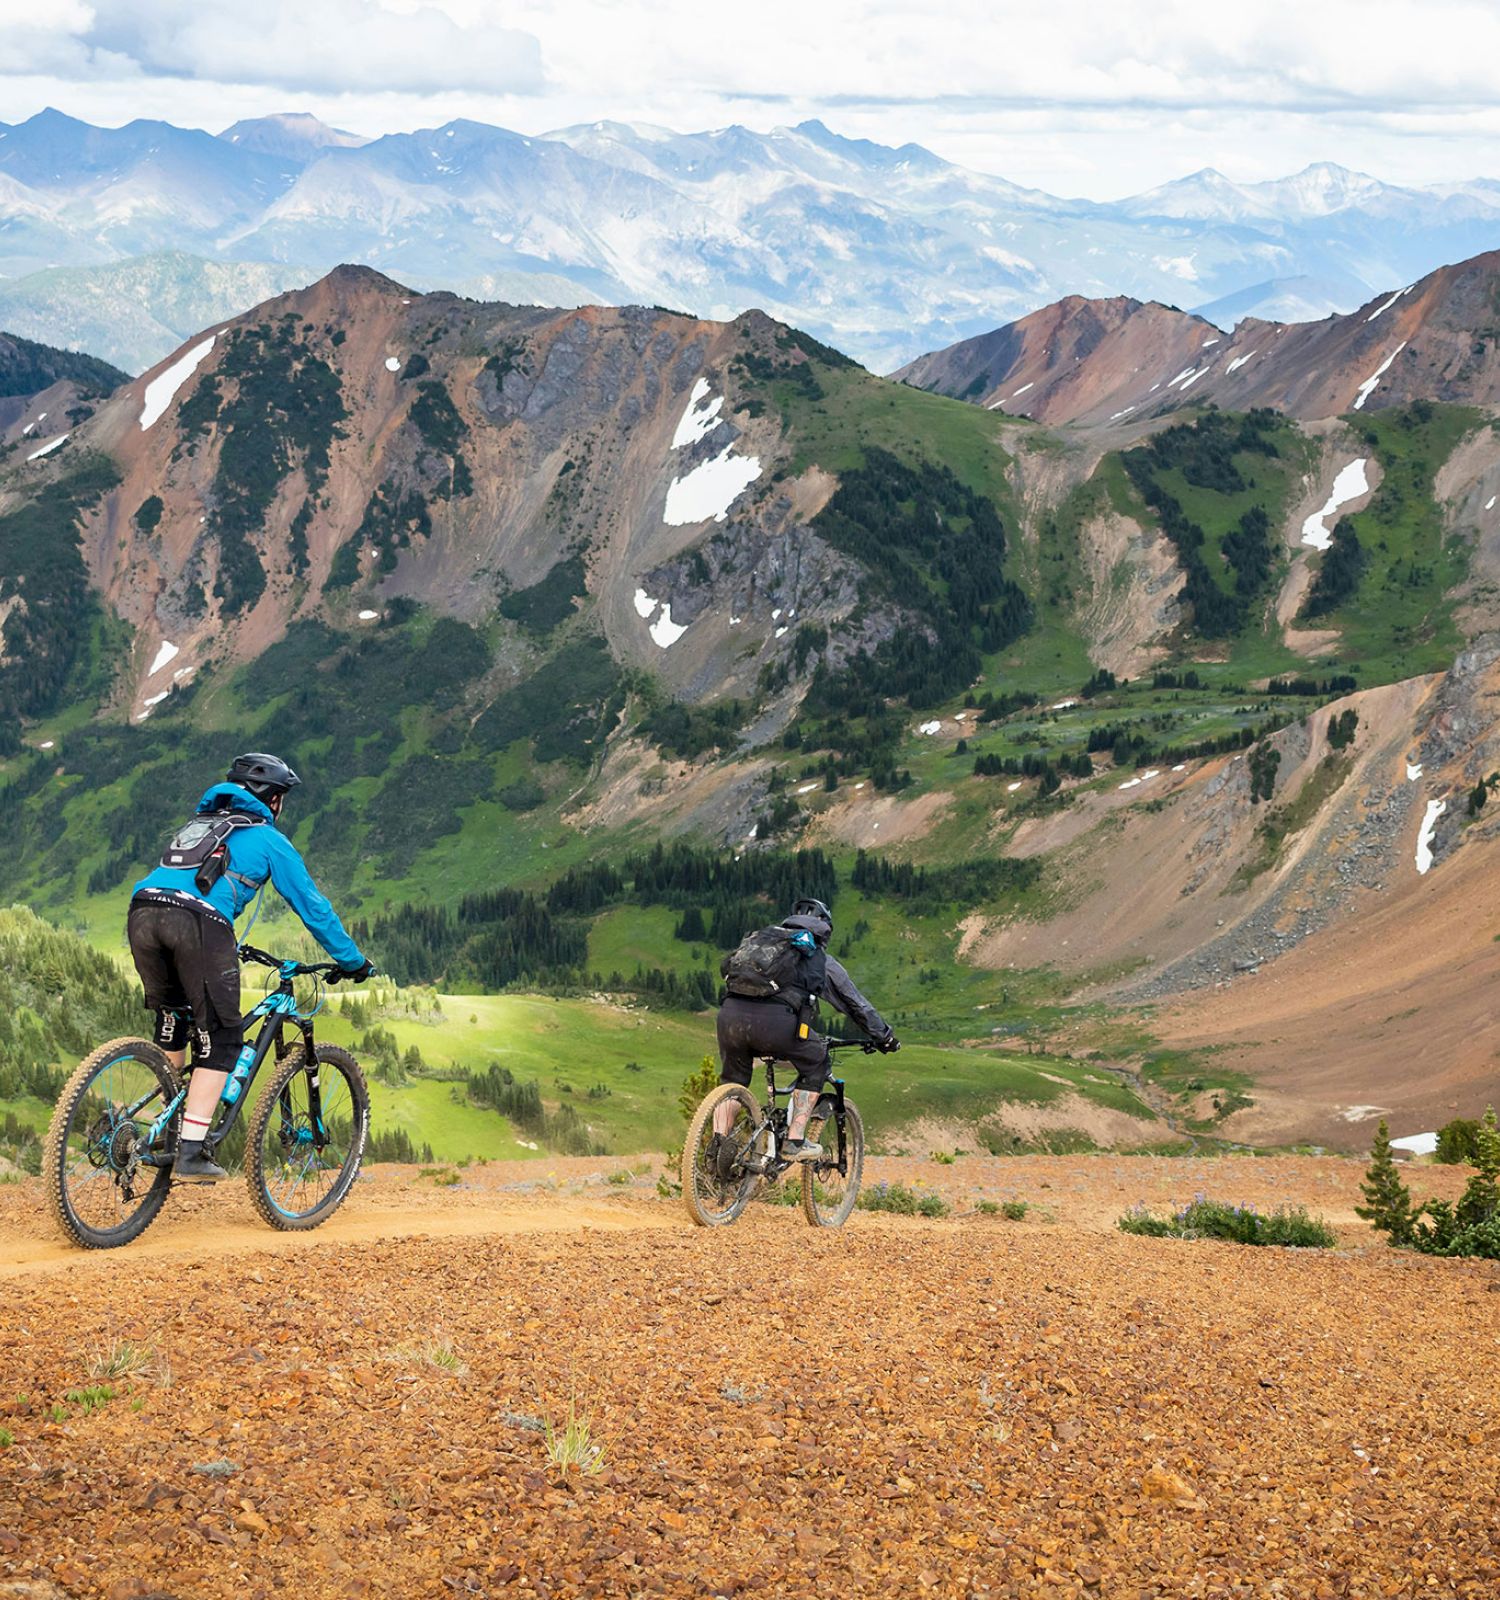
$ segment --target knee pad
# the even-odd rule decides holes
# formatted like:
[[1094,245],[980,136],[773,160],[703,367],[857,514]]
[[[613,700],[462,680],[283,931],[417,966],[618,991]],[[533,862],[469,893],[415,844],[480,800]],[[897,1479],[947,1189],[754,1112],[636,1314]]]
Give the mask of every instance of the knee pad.
[[196,1031],[193,1065],[206,1070],[228,1073],[232,1070],[243,1043],[243,1023],[238,1023],[232,1026],[215,1025],[207,1029]]
[[152,1038],[152,1042],[165,1051],[177,1051],[186,1049],[194,1032],[192,1013],[186,1008],[167,1008],[156,1010]]

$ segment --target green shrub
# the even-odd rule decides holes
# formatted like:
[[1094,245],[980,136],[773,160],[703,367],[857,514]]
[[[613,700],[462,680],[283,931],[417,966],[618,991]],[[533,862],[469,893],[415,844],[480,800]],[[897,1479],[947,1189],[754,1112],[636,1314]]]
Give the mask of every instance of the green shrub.
[[1001,1205],[1000,1212],[1008,1220],[1018,1221],[1024,1219],[1030,1208],[1028,1202],[1017,1200],[1008,1200]]
[[1311,1217],[1303,1206],[1282,1207],[1267,1215],[1248,1207],[1235,1206],[1198,1196],[1188,1206],[1180,1208],[1170,1217],[1158,1218],[1141,1205],[1119,1217],[1117,1224],[1121,1231],[1142,1236],[1193,1239],[1219,1239],[1251,1245],[1330,1248],[1338,1242],[1332,1229],[1320,1218]]
[[921,1194],[899,1182],[881,1182],[860,1192],[857,1202],[858,1209],[904,1215],[919,1215],[930,1218],[940,1218],[948,1215],[952,1207],[936,1192]]
[[1480,1124],[1477,1119],[1460,1118],[1455,1118],[1438,1130],[1435,1158],[1440,1164],[1461,1165],[1474,1165],[1478,1153],[1477,1137]]

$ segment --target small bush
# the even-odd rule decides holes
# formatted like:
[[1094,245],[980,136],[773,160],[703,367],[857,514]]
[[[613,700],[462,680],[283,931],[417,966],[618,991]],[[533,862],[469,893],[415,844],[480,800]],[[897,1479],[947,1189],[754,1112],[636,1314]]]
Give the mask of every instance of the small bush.
[[1199,1196],[1168,1218],[1157,1217],[1140,1205],[1118,1218],[1117,1226],[1124,1232],[1149,1237],[1169,1237],[1189,1239],[1218,1239],[1258,1246],[1274,1245],[1307,1248],[1332,1248],[1337,1242],[1332,1229],[1321,1219],[1309,1216],[1304,1207],[1283,1207],[1270,1214],[1262,1214],[1249,1207],[1233,1206]]
[[1438,1163],[1457,1165],[1473,1165],[1477,1160],[1479,1123],[1477,1119],[1460,1118],[1455,1118],[1438,1130],[1435,1158]]
[[1007,1220],[1018,1221],[1024,1219],[1030,1208],[1027,1202],[1019,1200],[1008,1200],[1001,1205],[1000,1212]]
[[857,1202],[858,1209],[904,1215],[919,1215],[930,1218],[940,1218],[948,1215],[951,1209],[947,1202],[936,1192],[921,1194],[899,1182],[882,1182],[860,1192]]
[[976,1203],[976,1210],[978,1214],[991,1217],[999,1215],[1001,1207],[998,1203],[990,1200],[981,1200]]

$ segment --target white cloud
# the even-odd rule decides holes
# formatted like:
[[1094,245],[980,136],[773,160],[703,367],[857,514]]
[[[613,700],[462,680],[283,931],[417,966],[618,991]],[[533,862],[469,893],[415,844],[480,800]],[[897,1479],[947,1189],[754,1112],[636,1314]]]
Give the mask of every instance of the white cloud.
[[[464,26],[434,4],[396,8],[379,0],[264,0],[253,6],[234,0],[91,0],[89,23],[77,25],[78,0],[68,0],[73,15],[56,31],[89,48],[95,71],[137,70],[145,75],[326,91],[394,90],[437,94],[462,89],[529,94],[543,88],[540,48],[534,35],[481,17]],[[5,8],[18,8],[18,0],[0,0]]]
[[367,133],[415,129],[463,115],[532,133],[607,116],[697,130],[738,120],[760,129],[820,115],[837,131],[893,145],[915,140],[951,160],[1058,192],[1115,198],[1210,164],[1241,180],[1281,175],[1315,160],[1335,160],[1399,182],[1462,178],[1500,169],[1500,7],[1478,0],[1244,0],[1237,8],[1205,7],[1200,0],[1125,0],[1107,9],[1092,1],[951,0],[924,10],[900,0],[761,0],[754,15],[693,0],[653,0],[648,8],[602,0],[268,0],[258,8],[233,0],[0,0],[8,79],[0,69],[0,115],[15,121],[51,102],[90,120],[119,122],[144,113],[217,129],[237,117],[297,108]]

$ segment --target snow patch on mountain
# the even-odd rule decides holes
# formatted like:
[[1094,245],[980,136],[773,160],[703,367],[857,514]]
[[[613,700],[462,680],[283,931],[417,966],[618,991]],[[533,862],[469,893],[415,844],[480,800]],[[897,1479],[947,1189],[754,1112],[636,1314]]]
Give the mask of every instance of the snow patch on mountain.
[[1321,509],[1307,518],[1302,526],[1302,543],[1325,552],[1331,546],[1332,532],[1328,524],[1342,506],[1370,491],[1366,472],[1367,458],[1357,458],[1341,468],[1335,479],[1326,502]]
[[174,643],[164,640],[161,644],[147,674],[153,676],[171,662],[179,654],[179,647]]
[[718,424],[720,412],[724,402],[724,396],[713,396],[708,405],[703,403],[710,398],[711,386],[707,379],[699,378],[695,384],[686,408],[674,434],[671,447],[679,449],[692,444],[703,438]]
[[1367,323],[1372,322],[1393,305],[1399,298],[1408,293],[1414,285],[1409,285],[1394,293],[1366,318]]
[[678,641],[687,630],[687,624],[678,624],[673,621],[671,614],[671,606],[669,602],[663,605],[660,617],[650,626],[649,631],[654,642],[662,649],[669,648]]
[[1355,410],[1363,409],[1366,401],[1378,385],[1380,379],[1389,368],[1406,344],[1404,339],[1385,359],[1370,378],[1360,385],[1353,404]]
[[147,384],[144,393],[140,426],[143,432],[160,419],[175,396],[212,349],[216,335],[210,334],[207,338],[188,350]]
[[1446,809],[1445,800],[1428,800],[1416,848],[1416,868],[1419,874],[1424,875],[1430,870],[1434,862],[1433,847],[1437,822]]
[[708,520],[723,521],[735,499],[760,476],[762,468],[759,457],[738,457],[733,454],[732,445],[727,445],[722,452],[699,465],[681,478],[674,478],[667,493],[663,519],[669,525],[680,526]]

